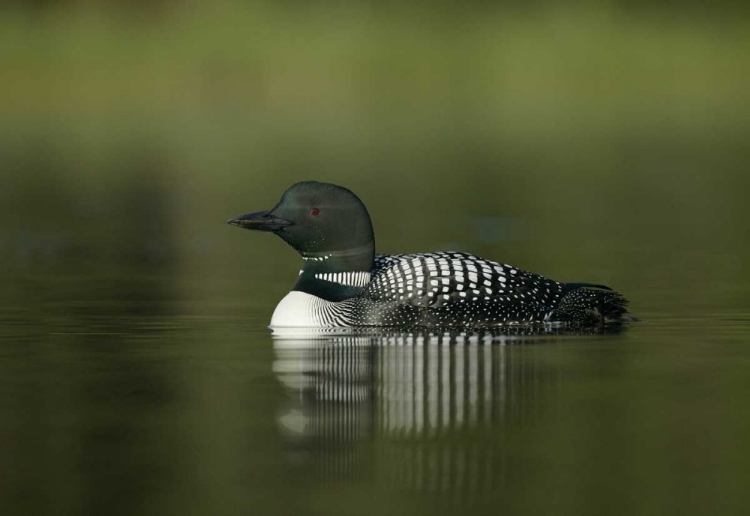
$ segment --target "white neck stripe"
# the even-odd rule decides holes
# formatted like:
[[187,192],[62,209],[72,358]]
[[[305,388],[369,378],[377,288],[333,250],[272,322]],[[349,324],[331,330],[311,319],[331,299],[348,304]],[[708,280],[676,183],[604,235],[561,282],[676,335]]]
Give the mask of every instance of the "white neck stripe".
[[336,273],[316,273],[314,278],[349,286],[361,287],[365,286],[370,282],[371,276],[371,272],[340,272]]

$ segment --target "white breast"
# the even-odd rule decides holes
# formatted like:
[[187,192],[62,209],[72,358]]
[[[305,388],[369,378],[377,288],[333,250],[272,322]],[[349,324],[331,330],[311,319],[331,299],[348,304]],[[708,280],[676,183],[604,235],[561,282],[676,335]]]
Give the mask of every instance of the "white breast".
[[270,325],[271,328],[288,327],[325,327],[340,326],[341,322],[337,316],[339,303],[331,302],[303,292],[290,291],[277,306],[273,314]]

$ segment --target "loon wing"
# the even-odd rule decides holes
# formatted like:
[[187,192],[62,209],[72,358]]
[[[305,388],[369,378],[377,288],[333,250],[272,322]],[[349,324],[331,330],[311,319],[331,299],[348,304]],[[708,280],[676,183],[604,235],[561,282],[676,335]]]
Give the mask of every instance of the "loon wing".
[[450,252],[396,255],[380,255],[376,257],[372,280],[361,296],[372,301],[404,303],[415,307],[436,308],[456,304],[483,305],[487,304],[523,307],[523,311],[551,309],[558,304],[563,293],[562,284],[532,273],[520,270],[512,266],[489,261],[466,253]]

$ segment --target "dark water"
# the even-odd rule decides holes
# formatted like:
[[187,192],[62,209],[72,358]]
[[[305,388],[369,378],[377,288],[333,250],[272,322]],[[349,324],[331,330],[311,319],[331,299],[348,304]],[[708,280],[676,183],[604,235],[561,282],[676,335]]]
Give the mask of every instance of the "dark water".
[[254,285],[263,301],[255,308],[227,283],[206,308],[206,291],[166,275],[116,278],[100,275],[14,279],[15,290],[6,290],[0,313],[0,500],[4,514],[459,514],[465,512],[531,514],[743,514],[750,501],[750,409],[747,401],[750,390],[750,313],[728,307],[706,317],[699,311],[649,311],[648,292],[634,292],[643,302],[633,308],[649,320],[612,335],[551,335],[521,336],[386,334],[349,335],[273,334],[265,327],[275,300],[264,298],[277,288],[258,276]]

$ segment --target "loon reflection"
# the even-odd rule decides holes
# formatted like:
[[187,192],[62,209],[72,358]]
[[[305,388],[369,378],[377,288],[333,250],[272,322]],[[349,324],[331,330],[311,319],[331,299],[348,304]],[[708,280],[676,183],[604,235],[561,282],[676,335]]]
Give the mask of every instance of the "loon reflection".
[[489,483],[505,469],[496,454],[498,433],[507,421],[532,418],[554,399],[560,383],[560,370],[535,354],[541,347],[527,345],[545,342],[564,342],[565,338],[551,332],[524,336],[525,330],[519,329],[514,333],[351,333],[287,331],[274,333],[275,373],[291,394],[279,418],[279,425],[287,437],[294,459],[325,477],[347,477],[375,469],[386,472],[387,482],[397,481],[401,487],[438,489],[458,482]]

